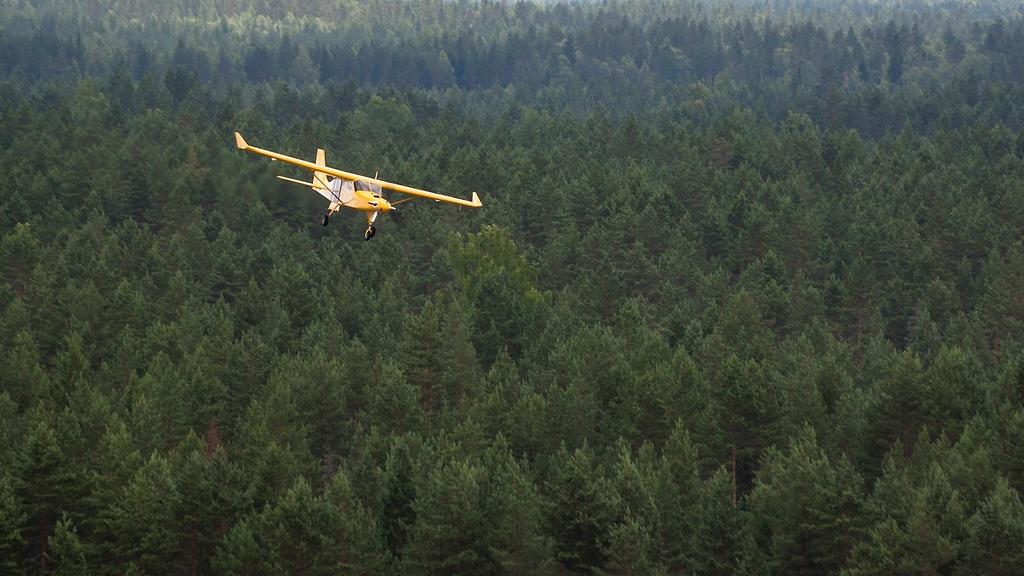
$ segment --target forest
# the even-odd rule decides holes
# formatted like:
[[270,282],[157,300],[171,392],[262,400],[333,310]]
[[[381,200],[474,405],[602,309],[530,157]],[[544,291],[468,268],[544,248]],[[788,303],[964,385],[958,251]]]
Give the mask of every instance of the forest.
[[[0,0],[0,574],[188,575],[489,574],[820,575],[1024,575],[1024,6],[1014,0],[302,0]],[[322,227],[323,198],[274,178],[307,174],[236,150],[236,129],[253,145],[312,160],[318,146],[331,166],[465,198],[478,191],[484,208],[470,210],[418,200],[378,219],[376,238],[364,242],[362,215],[343,212]]]

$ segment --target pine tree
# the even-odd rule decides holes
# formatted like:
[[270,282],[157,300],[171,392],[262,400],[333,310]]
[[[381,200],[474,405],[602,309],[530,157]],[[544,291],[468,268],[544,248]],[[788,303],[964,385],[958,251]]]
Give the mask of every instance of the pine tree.
[[612,526],[609,532],[609,543],[607,550],[609,561],[606,569],[601,571],[602,574],[615,575],[650,574],[650,575],[667,574],[665,568],[652,558],[651,551],[656,548],[654,540],[643,523],[631,514],[627,514],[625,520]]
[[87,468],[89,476],[90,493],[81,502],[89,513],[80,522],[83,537],[94,544],[89,549],[89,560],[99,573],[110,573],[113,567],[106,564],[105,559],[116,557],[116,534],[114,530],[114,521],[116,517],[116,505],[120,502],[125,489],[145,462],[140,453],[134,446],[133,439],[127,427],[120,418],[115,417],[108,422],[106,430],[94,449]]
[[17,574],[20,570],[20,563],[25,543],[22,533],[26,524],[27,516],[16,496],[13,479],[5,473],[0,472],[0,570],[8,574]]
[[546,488],[547,497],[550,503],[549,522],[555,542],[555,557],[559,564],[570,573],[592,574],[603,568],[608,560],[606,550],[610,525],[614,512],[614,500],[599,468],[594,465],[591,451],[585,446],[570,453],[563,444],[556,457],[558,463]]
[[896,441],[905,447],[912,447],[921,426],[927,422],[923,404],[925,395],[922,389],[922,367],[919,357],[908,351],[900,355],[897,364],[892,367],[892,373],[884,380],[877,383],[873,393],[878,403],[874,417],[874,431],[871,437],[870,453],[876,462],[880,462]]
[[34,232],[33,228],[27,223],[20,223],[0,239],[0,268],[6,281],[12,288],[15,294],[19,296],[25,292],[31,273],[37,262],[42,257],[42,247]]
[[541,298],[535,287],[536,273],[505,231],[492,225],[466,239],[465,243],[452,239],[447,250],[447,257],[461,293],[471,305],[476,338],[475,343],[485,364],[489,365],[502,347],[516,360],[526,347],[529,330],[534,324]]
[[406,358],[406,371],[408,382],[419,389],[424,411],[431,415],[445,407],[456,408],[465,396],[476,392],[481,376],[475,350],[471,342],[467,316],[458,301],[445,302],[439,295],[429,301],[419,316],[410,321],[402,347]]
[[16,463],[16,489],[20,506],[25,515],[25,522],[21,527],[26,546],[22,555],[26,569],[44,573],[49,570],[48,553],[49,538],[63,511],[68,510],[73,504],[76,478],[69,466],[69,460],[58,443],[57,436],[45,412],[37,411],[29,419],[29,428]]
[[766,453],[765,460],[750,498],[751,509],[769,529],[770,547],[774,562],[782,572],[789,574],[808,574],[835,573],[844,565],[858,537],[862,503],[862,489],[859,475],[844,458],[835,465],[819,447],[813,428],[805,428],[784,454],[772,448]]
[[209,442],[203,443],[191,432],[186,439],[177,449],[170,461],[175,472],[174,482],[178,492],[181,511],[176,519],[183,531],[177,538],[182,556],[187,559],[189,573],[193,575],[211,573],[208,563],[220,538],[220,534],[226,525],[233,505],[240,504],[232,500],[236,487],[225,471],[227,464],[224,450]]
[[52,573],[56,576],[74,576],[91,573],[87,563],[85,547],[80,539],[70,518],[65,514],[59,522],[55,525],[54,532],[49,538],[48,554],[54,566]]
[[487,525],[495,519],[485,518],[482,507],[486,480],[483,468],[464,462],[457,461],[436,467],[429,473],[427,483],[415,503],[416,523],[410,532],[409,549],[403,560],[411,573],[420,574],[483,573],[494,571],[493,560],[487,546]]
[[1024,505],[1018,492],[1011,487],[1004,479],[999,478],[991,495],[983,501],[974,516],[968,521],[967,530],[968,534],[962,548],[963,560],[958,566],[958,574],[980,574],[1005,575],[1021,573],[1024,569]]
[[347,474],[342,469],[332,478],[322,497],[325,508],[325,527],[323,531],[327,540],[325,546],[326,566],[333,566],[348,573],[369,575],[382,573],[391,559],[384,545],[379,518],[359,501],[353,491]]
[[9,394],[12,401],[23,408],[38,402],[42,402],[50,406],[56,406],[55,392],[51,387],[51,380],[46,370],[43,369],[38,348],[30,332],[21,330],[15,336],[10,346],[0,358],[0,389]]
[[710,575],[736,572],[740,554],[740,543],[742,536],[742,527],[740,514],[733,499],[734,490],[732,472],[720,467],[710,478],[703,483],[690,568],[695,574]]
[[875,489],[866,506],[871,517],[875,518],[874,524],[868,528],[864,539],[856,545],[844,573],[851,576],[934,573],[953,570],[966,524],[965,505],[956,487],[951,484],[947,474],[936,464],[926,464],[923,477],[916,479],[911,476],[910,470],[897,464],[898,452],[894,449],[886,465],[884,474],[875,485]]
[[122,562],[132,565],[143,573],[160,572],[169,569],[175,570],[187,566],[177,553],[182,534],[180,517],[181,503],[180,491],[168,460],[158,454],[153,454],[125,487],[119,500],[113,504],[111,523],[116,540],[115,548],[116,556]]
[[484,508],[485,516],[498,520],[491,526],[488,534],[489,548],[492,552],[497,572],[547,574],[554,566],[551,537],[544,533],[544,517],[541,497],[529,474],[529,469],[509,452],[503,437],[498,436],[493,445],[484,455],[483,466],[488,472],[487,494]]
[[769,426],[777,410],[771,390],[773,374],[768,366],[753,360],[741,360],[735,355],[730,355],[721,368],[719,395],[720,419],[719,425],[724,433],[729,453],[718,455],[719,461],[727,461],[733,478],[733,502],[752,488],[758,460],[762,450],[770,444],[771,432]]
[[508,456],[492,449],[480,465],[460,460],[433,465],[415,502],[416,522],[410,533],[410,541],[403,563],[413,574],[481,573],[546,573],[550,566],[550,554],[544,538],[539,534],[542,520],[538,498],[516,462]]
[[417,489],[415,483],[415,471],[412,450],[407,441],[399,440],[390,447],[386,457],[383,482],[382,529],[384,544],[393,557],[401,558],[409,544],[410,531],[416,523],[417,511],[414,505],[417,499]]
[[273,567],[266,564],[263,559],[266,552],[256,538],[256,533],[251,525],[252,515],[240,519],[223,537],[211,562],[213,569],[218,573],[234,576],[240,576],[257,573],[268,574],[274,573]]
[[265,563],[280,572],[299,574],[334,574],[337,568],[332,565],[337,557],[326,548],[326,535],[321,531],[325,518],[325,509],[322,501],[316,498],[306,479],[299,477],[287,492],[281,495],[275,504],[265,509],[254,524],[257,540],[260,544]]
[[660,462],[660,482],[655,496],[659,518],[660,541],[662,545],[661,555],[669,572],[679,572],[687,570],[695,564],[695,542],[703,489],[699,474],[697,451],[690,439],[690,434],[680,420],[675,426],[669,438],[663,447]]
[[408,382],[399,368],[391,361],[385,360],[379,370],[373,375],[375,381],[370,383],[365,414],[368,422],[391,434],[402,434],[421,430],[425,419],[420,400],[420,391]]

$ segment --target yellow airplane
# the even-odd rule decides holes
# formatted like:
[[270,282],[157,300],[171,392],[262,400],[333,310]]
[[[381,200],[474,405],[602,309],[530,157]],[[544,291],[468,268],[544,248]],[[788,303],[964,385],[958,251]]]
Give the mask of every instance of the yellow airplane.
[[[326,226],[329,222],[330,216],[344,207],[364,212],[367,218],[368,226],[364,234],[364,239],[369,241],[375,234],[376,230],[374,224],[379,214],[395,210],[394,206],[419,197],[475,208],[483,206],[478,196],[474,191],[471,201],[397,184],[391,183],[332,168],[325,165],[325,150],[317,149],[315,163],[271,151],[248,145],[239,132],[235,132],[235,141],[239,149],[257,154],[300,167],[312,172],[312,180],[307,182],[278,175],[280,179],[310,187],[330,202],[328,210],[321,218],[322,225]],[[396,202],[390,202],[382,196],[382,188],[413,196]],[[329,176],[336,177],[332,181]]]

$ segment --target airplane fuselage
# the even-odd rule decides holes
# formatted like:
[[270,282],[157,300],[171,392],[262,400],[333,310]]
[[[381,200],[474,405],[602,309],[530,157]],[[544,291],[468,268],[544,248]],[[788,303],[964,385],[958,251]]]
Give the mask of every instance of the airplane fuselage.
[[393,209],[391,204],[381,196],[370,191],[359,190],[355,190],[352,198],[350,202],[345,204],[345,206],[354,209],[367,212],[388,212]]

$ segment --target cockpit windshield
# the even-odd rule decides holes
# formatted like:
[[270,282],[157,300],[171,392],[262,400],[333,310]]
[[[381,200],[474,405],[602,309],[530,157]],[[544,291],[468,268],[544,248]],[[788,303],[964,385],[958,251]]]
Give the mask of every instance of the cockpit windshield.
[[375,197],[381,197],[381,188],[379,185],[371,183],[364,181],[358,180],[354,183],[356,191],[368,191],[372,193]]

